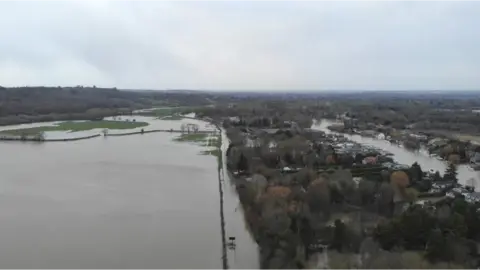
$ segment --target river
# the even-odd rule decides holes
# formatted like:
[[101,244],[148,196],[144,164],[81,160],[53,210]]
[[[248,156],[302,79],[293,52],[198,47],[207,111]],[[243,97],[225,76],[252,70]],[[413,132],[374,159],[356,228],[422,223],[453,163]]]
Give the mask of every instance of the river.
[[[172,141],[176,134],[161,133],[116,137],[102,137],[72,142],[39,143],[25,142],[0,142],[0,248],[0,268],[222,268],[222,247],[219,208],[218,164],[215,157],[199,155],[202,147],[188,143],[180,143]],[[257,254],[252,254],[256,245],[247,247],[249,234],[244,226],[242,213],[234,210],[239,198],[226,187],[224,197],[226,207],[227,235],[237,236],[237,251],[229,266],[237,268],[254,268]],[[178,128],[184,120],[178,121],[153,120],[142,117],[134,117],[139,121],[148,120],[152,125],[144,129],[165,128]],[[46,137],[69,136],[80,136],[76,133],[65,133],[48,133]],[[18,128],[12,125],[1,129]],[[84,132],[80,135],[98,132],[98,131]],[[207,128],[203,121],[201,129]]]
[[[385,140],[381,140],[373,138],[365,137],[357,135],[342,134],[347,138],[351,140],[362,144],[369,145],[386,150],[394,154],[394,158],[398,163],[403,164],[410,165],[416,162],[422,167],[422,170],[438,170],[442,175],[447,167],[447,163],[432,157],[422,151],[411,151],[399,146],[400,145],[393,144]],[[458,165],[458,178],[460,184],[466,184],[468,180],[472,178],[475,179],[476,188],[480,187],[480,171],[475,171],[467,165]],[[323,120],[312,125],[312,129],[315,129],[323,131],[327,133],[334,133],[326,128],[336,122],[324,119]]]

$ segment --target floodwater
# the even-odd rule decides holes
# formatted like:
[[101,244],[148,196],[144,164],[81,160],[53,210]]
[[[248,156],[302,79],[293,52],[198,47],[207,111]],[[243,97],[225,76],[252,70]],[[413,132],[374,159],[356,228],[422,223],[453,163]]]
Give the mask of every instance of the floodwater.
[[[236,191],[234,180],[226,170],[222,170],[221,172],[224,180],[223,184],[224,198],[224,207],[227,239],[230,237],[235,237],[236,248],[227,252],[229,267],[233,269],[259,269],[260,265],[259,256],[259,249],[257,244],[248,229],[244,216],[243,210]],[[226,150],[228,149],[229,143],[225,130],[222,129],[222,140],[223,168],[226,168]]]
[[[216,128],[202,121],[194,119],[170,120],[159,120],[152,117],[142,116],[119,116],[115,119],[118,121],[127,121],[146,122],[150,125],[131,129],[115,129],[109,130],[109,134],[117,134],[135,132],[152,130],[165,129],[169,129],[180,130],[182,124],[187,123],[198,124],[200,129],[205,130],[212,130]],[[102,134],[103,128],[99,129],[93,129],[89,130],[72,132],[68,131],[47,131],[44,135],[46,139],[57,139],[76,138],[99,134]],[[52,126],[63,121],[55,121],[53,122],[47,122],[27,124],[4,126],[0,126],[0,131],[18,129],[37,127],[42,126]],[[105,120],[114,120],[114,117],[106,117]],[[196,115],[192,114],[185,115],[189,117],[193,117]],[[72,121],[75,122],[82,122],[80,121]]]
[[[422,167],[422,170],[431,170],[438,171],[443,174],[447,166],[446,162],[429,156],[428,154],[423,151],[411,151],[399,146],[400,145],[393,144],[385,140],[381,140],[357,135],[342,134],[347,138],[351,140],[362,144],[369,145],[388,151],[394,154],[394,158],[398,163],[403,164],[410,165],[416,162]],[[458,175],[457,175],[460,184],[466,184],[468,180],[474,178],[477,190],[480,186],[480,171],[475,171],[467,165],[458,165]],[[324,119],[318,123],[314,123],[312,128],[324,131],[328,133],[332,133],[327,127],[335,122]]]
[[[34,143],[28,142],[0,142],[0,268],[221,268],[221,244],[217,161],[215,157],[200,155],[201,147],[187,143],[178,143],[171,140],[176,135],[167,133],[152,133],[148,134],[116,137],[101,137],[71,142]],[[200,130],[206,128],[205,123],[193,120],[167,121],[150,119],[151,125],[144,129],[169,128],[179,127],[183,121],[202,123]],[[138,122],[146,119],[141,117],[136,117]]]

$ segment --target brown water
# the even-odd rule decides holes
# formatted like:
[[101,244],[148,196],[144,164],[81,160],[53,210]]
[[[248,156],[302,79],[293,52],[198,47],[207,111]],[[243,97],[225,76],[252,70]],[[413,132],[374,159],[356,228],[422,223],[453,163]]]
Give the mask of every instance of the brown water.
[[[344,134],[345,137],[362,144],[369,145],[386,150],[394,154],[394,158],[398,163],[403,164],[410,165],[416,162],[421,166],[423,171],[433,169],[434,171],[438,170],[442,175],[447,166],[446,162],[437,159],[430,156],[424,152],[418,151],[411,151],[390,142],[367,137],[363,137],[359,135],[352,135]],[[460,165],[458,168],[458,175],[459,183],[463,184],[467,183],[468,179],[473,178],[475,181],[477,190],[480,189],[480,171],[475,171],[467,165]],[[313,125],[312,128],[324,131],[330,133],[327,127],[335,122],[324,119],[318,123]]]
[[217,163],[213,156],[198,155],[201,147],[186,143],[171,142],[172,134],[162,133],[92,139],[83,141],[36,144],[16,142],[0,143],[0,268],[221,268],[221,247]]

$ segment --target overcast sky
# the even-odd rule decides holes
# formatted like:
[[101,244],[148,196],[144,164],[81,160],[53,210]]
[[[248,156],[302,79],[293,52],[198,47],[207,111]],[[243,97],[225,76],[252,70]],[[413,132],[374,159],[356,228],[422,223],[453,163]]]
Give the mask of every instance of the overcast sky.
[[0,1],[0,85],[9,86],[34,85],[92,85],[124,88],[165,89],[257,90],[261,89],[296,90],[361,89],[384,90],[443,89],[480,89],[480,2],[311,2],[245,2],[113,1],[15,1]]

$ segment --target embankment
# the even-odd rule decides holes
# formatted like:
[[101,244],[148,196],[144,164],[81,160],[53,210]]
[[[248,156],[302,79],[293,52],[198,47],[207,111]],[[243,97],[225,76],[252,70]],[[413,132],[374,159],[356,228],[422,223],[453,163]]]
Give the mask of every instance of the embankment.
[[[153,133],[159,132],[174,133],[185,133],[185,131],[169,129],[165,130],[163,129],[159,130],[152,130],[138,131],[126,133],[122,133],[106,134],[105,136],[109,137],[110,136],[124,136],[140,134]],[[212,133],[212,131],[198,131],[196,132],[193,133],[207,134]]]
[[[227,269],[229,268],[228,264],[227,247],[225,224],[224,205],[224,192],[223,187],[224,183],[223,166],[218,168],[218,174],[219,187],[220,203],[220,215],[221,227],[222,249],[222,261],[223,269]],[[221,140],[222,136],[220,133],[220,138]],[[219,159],[218,162],[221,162],[221,159]]]
[[40,142],[60,142],[75,141],[88,139],[95,138],[101,136],[101,134],[96,134],[87,136],[71,138],[49,139],[41,139],[31,138],[11,137],[0,137],[0,141],[11,141]]
[[[0,141],[23,141],[28,142],[26,141],[33,142],[60,142],[75,141],[89,139],[99,137],[103,134],[95,134],[87,136],[71,138],[49,139],[28,138],[14,137],[7,137],[9,136],[0,137]],[[125,133],[109,134],[103,135],[107,137],[114,136],[124,136],[140,134],[153,133],[157,132],[174,133],[184,133],[184,131],[178,130],[160,130],[156,130],[138,131]],[[210,131],[198,131],[194,133],[201,133],[206,134],[213,133]]]

